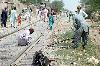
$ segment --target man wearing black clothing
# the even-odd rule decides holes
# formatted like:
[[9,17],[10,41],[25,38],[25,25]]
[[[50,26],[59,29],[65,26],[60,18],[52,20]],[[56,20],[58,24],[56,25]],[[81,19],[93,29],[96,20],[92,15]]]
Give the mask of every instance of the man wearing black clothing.
[[3,28],[3,24],[5,28],[6,27],[7,17],[7,8],[4,8],[4,10],[2,10],[1,19],[1,23],[2,21],[1,25]]

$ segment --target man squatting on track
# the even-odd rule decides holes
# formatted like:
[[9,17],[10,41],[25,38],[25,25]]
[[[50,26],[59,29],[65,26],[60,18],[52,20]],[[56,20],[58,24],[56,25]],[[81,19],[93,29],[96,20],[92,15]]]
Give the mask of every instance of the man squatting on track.
[[23,33],[18,35],[18,46],[25,46],[29,44],[30,43],[29,39],[30,41],[31,37],[30,35],[35,31],[33,30],[35,29],[31,28],[28,30],[24,30]]

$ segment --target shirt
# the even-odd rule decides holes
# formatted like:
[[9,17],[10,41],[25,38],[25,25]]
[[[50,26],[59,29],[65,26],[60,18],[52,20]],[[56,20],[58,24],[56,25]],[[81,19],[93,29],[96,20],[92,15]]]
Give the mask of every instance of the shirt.
[[3,10],[1,16],[2,21],[8,20],[7,19],[7,11],[5,10]]
[[18,22],[21,22],[21,16],[18,16]]
[[[79,23],[77,25],[80,25],[84,29],[85,32],[88,32],[88,27],[89,26],[85,19],[88,15],[84,11],[81,10],[79,13],[77,13],[74,15],[74,21],[75,21],[75,19],[77,19]],[[75,22],[74,23],[75,23]]]
[[11,10],[10,22],[14,22],[17,16],[17,14],[16,10]]
[[24,39],[28,41],[29,39],[30,37],[31,39],[30,32],[29,30],[24,30],[22,34],[19,35],[20,40],[21,39]]
[[49,24],[53,24],[54,22],[54,17],[53,16],[49,16]]

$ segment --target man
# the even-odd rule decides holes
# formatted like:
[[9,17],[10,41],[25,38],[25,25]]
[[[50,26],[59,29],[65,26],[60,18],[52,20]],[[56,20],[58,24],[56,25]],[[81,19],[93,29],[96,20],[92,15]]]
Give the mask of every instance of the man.
[[38,15],[39,19],[40,21],[42,16],[42,11],[43,10],[39,9],[37,17]]
[[44,12],[44,22],[46,22],[48,17],[47,18],[48,11],[49,10],[45,8],[43,12]]
[[14,7],[11,11],[10,20],[11,24],[12,25],[10,26],[15,28],[15,21],[17,17],[16,7]]
[[1,24],[2,28],[4,24],[4,27],[6,27],[7,17],[7,8],[4,8],[4,10],[2,10],[1,19],[2,23]]
[[31,18],[30,20],[31,16],[31,15],[29,11],[27,11],[25,15],[26,21],[26,22],[30,23],[30,22]]
[[31,37],[30,35],[35,31],[33,30],[35,29],[31,28],[28,30],[24,30],[22,34],[18,35],[18,46],[25,46],[29,44],[30,42],[28,41],[32,38]]
[[85,45],[87,45],[88,36],[89,32],[89,27],[85,19],[87,16],[87,14],[83,11],[82,11],[80,6],[78,6],[77,9],[76,13],[74,17],[74,21],[76,22],[73,23],[75,28],[76,28],[75,32],[72,43],[74,43],[73,48],[77,48],[80,41],[81,41],[81,37],[82,39],[83,44],[82,45],[83,49],[85,49]]
[[56,20],[57,16],[55,11],[54,10],[50,11],[52,12],[54,18],[54,22]]
[[72,15],[71,11],[70,10],[69,15],[69,23]]
[[38,18],[39,10],[40,9],[36,8],[36,18]]

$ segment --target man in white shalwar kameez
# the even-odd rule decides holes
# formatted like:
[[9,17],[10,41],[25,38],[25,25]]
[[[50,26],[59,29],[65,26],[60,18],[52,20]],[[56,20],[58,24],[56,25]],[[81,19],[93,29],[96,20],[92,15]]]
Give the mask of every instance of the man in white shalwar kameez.
[[24,30],[23,33],[19,34],[18,37],[18,46],[25,46],[29,44],[30,43],[29,39],[30,41],[31,37],[30,35],[34,32],[34,29],[30,28],[29,30]]
[[48,9],[45,8],[43,12],[44,14],[44,22],[46,22],[48,17],[47,15],[48,13]]
[[77,48],[79,43],[81,40],[82,37],[82,42],[83,42],[82,46],[84,50],[85,46],[86,45],[87,45],[88,36],[89,32],[89,26],[85,19],[88,15],[83,11],[82,11],[80,6],[78,6],[77,9],[77,11],[75,15],[74,16],[74,22],[73,22],[75,29],[76,27],[75,33],[73,39],[74,37],[73,41],[74,45],[73,44],[73,48]]
[[28,10],[25,14],[26,23],[27,21],[29,24],[31,16],[31,15],[29,11]]
[[11,9],[10,21],[11,23],[11,27],[14,27],[15,29],[15,24],[17,16],[16,7],[14,7],[12,11]]

